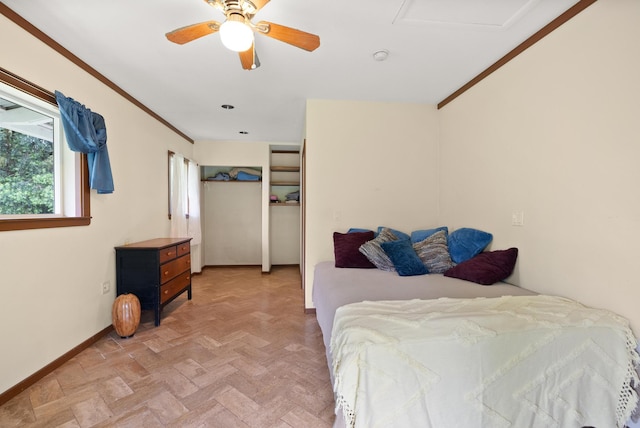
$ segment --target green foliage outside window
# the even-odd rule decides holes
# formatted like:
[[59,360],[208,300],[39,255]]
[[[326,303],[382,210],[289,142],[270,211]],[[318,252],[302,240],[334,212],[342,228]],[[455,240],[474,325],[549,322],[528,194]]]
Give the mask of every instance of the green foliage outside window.
[[0,214],[54,214],[54,162],[53,143],[4,128],[0,128]]

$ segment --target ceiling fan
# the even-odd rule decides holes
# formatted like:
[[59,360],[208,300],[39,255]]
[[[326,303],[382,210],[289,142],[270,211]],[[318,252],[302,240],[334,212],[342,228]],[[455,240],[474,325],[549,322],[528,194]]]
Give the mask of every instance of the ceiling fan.
[[274,23],[263,21],[253,24],[251,20],[259,10],[263,8],[270,0],[203,0],[208,4],[220,10],[227,18],[222,24],[216,21],[207,21],[179,28],[166,34],[168,40],[180,45],[219,31],[222,43],[229,49],[238,52],[243,69],[250,70],[257,68],[260,64],[256,52],[254,40],[254,32],[270,37],[308,51],[314,51],[320,44],[320,38],[316,35]]

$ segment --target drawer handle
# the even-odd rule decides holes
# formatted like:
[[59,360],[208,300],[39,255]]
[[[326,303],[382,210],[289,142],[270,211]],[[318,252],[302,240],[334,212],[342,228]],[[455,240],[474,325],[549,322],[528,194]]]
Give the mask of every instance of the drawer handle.
[[180,248],[182,249],[180,250],[185,250],[186,248],[186,246],[184,246]]
[[168,290],[166,290],[165,289],[164,294],[168,294]]
[[169,274],[169,271],[165,271],[164,274],[165,276]]
[[165,254],[168,256],[172,255],[172,253],[173,252],[169,251]]

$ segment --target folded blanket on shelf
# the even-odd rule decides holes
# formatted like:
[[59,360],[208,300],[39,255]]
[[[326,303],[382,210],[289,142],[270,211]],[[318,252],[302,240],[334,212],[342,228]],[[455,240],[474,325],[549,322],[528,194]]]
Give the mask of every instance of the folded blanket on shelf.
[[263,173],[259,170],[251,168],[243,167],[235,167],[235,168],[230,169],[229,174],[233,180],[239,179],[238,174],[242,172],[243,173],[253,176],[261,177]]
[[230,177],[229,174],[220,172],[217,172],[213,177],[209,177],[208,180],[213,181],[230,181]]
[[261,177],[258,175],[249,174],[249,173],[243,171],[239,171],[237,174],[236,179],[238,181],[260,181]]

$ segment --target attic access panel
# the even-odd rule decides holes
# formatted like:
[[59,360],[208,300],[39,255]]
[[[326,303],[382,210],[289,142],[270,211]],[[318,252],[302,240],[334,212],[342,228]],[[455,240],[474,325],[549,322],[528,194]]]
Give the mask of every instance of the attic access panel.
[[485,0],[481,1],[473,0],[405,0],[394,19],[394,24],[401,25],[427,25],[431,24],[472,26],[498,30],[506,28],[516,21],[540,0]]

